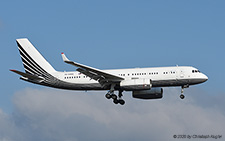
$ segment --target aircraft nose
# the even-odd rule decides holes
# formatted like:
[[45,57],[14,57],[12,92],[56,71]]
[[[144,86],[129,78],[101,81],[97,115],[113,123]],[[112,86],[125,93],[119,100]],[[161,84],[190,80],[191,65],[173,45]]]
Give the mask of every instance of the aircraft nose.
[[204,73],[203,75],[202,79],[203,77],[203,82],[207,81],[208,79],[208,78]]

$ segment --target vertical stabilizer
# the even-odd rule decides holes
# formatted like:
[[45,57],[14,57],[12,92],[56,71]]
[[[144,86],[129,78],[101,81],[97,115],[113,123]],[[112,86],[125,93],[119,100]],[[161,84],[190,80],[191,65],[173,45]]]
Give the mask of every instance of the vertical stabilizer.
[[37,50],[30,42],[27,38],[23,38],[21,39],[16,39],[18,46],[19,51],[21,56],[25,71],[27,72],[25,73],[35,74],[39,75],[48,73],[51,74],[53,72],[55,72],[55,70],[45,59]]

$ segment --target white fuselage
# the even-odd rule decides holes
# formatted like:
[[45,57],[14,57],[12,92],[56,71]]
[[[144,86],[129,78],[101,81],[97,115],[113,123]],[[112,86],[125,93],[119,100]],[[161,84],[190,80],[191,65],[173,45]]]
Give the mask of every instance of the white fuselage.
[[[152,82],[152,87],[161,87],[178,86],[191,85],[198,84],[204,82],[208,79],[207,76],[200,72],[195,68],[194,67],[182,66],[176,66],[174,67],[165,67],[145,68],[124,69],[103,70],[106,72],[122,77],[126,80],[137,79],[150,79]],[[93,90],[103,89],[98,85],[98,81],[94,80],[83,74],[77,71],[69,72],[60,72],[56,71],[53,75],[60,80],[66,82],[75,84],[74,85],[74,87],[78,87],[75,85],[83,85],[82,89],[86,90],[84,89],[90,90],[90,86],[93,86]],[[87,85],[87,88],[84,86]]]

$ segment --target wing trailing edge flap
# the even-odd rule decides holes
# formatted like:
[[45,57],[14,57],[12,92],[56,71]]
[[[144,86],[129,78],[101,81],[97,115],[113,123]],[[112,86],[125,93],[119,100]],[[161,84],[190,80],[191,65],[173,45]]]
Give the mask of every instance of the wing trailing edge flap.
[[119,82],[123,80],[124,80],[124,78],[116,75],[114,74],[109,73],[105,71],[101,70],[88,66],[81,64],[71,61],[66,57],[64,53],[62,53],[62,57],[64,62],[72,65],[78,67],[77,71],[78,71],[97,81],[101,84],[105,82]]
[[11,71],[18,74],[22,76],[22,79],[28,80],[26,79],[40,82],[44,81],[44,78],[39,76],[33,75],[28,73],[20,72],[22,71],[13,70],[9,70]]

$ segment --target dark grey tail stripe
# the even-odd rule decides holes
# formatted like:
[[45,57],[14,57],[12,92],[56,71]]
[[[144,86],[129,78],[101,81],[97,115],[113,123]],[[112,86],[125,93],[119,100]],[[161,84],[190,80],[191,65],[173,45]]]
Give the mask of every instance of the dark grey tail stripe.
[[[38,75],[42,74],[40,75],[43,76],[48,80],[52,79],[53,76],[48,73],[34,61],[28,54],[29,53],[25,53],[27,52],[18,44],[19,50],[22,57],[20,58],[24,57],[24,60],[26,57],[26,61],[30,63],[25,63],[28,64],[29,64],[33,66],[33,68],[37,68],[35,69],[38,73],[39,72],[41,73],[39,74]],[[34,74],[38,74],[36,73],[35,73],[32,71]],[[32,70],[30,69],[29,69],[30,71]]]
[[21,56],[23,63],[24,64],[31,69],[32,69],[35,74],[42,74],[42,72],[35,67],[27,61],[27,58],[26,60],[22,54]]
[[46,73],[40,70],[42,69],[40,69],[36,66],[24,55],[22,51],[20,51],[22,60],[23,62],[24,68],[27,68],[24,70],[29,69],[29,72],[32,72],[32,74],[39,74],[37,75],[41,74]]
[[17,43],[20,50],[21,48],[21,50],[29,59],[29,60],[33,62],[37,67],[38,68],[41,70],[43,70],[41,71],[47,73],[44,69],[37,64],[28,54],[22,47],[17,41]]
[[[19,50],[21,59],[22,59],[23,65],[25,69],[24,61],[25,55],[23,58],[22,52],[20,50],[19,48]],[[26,73],[28,73],[33,74],[27,71],[26,70],[25,68]]]
[[35,74],[40,75],[42,73],[39,73],[34,70],[26,64],[24,63],[23,63],[25,70],[30,70],[28,71],[33,73],[31,74]]
[[32,62],[23,52],[19,49],[21,55],[22,61],[28,65],[29,64],[30,68],[32,66],[34,68],[36,68],[34,69],[41,73],[45,73],[45,72],[41,70],[43,69],[41,69]]
[[68,83],[60,80],[56,78],[47,72],[35,62],[29,54],[25,51],[21,45],[17,42],[17,43],[19,50],[23,63],[24,67],[26,72],[32,74],[38,74],[36,75],[41,76],[45,78],[46,79],[42,82],[40,83],[43,85],[54,87],[64,86],[64,87],[69,84],[70,85],[72,86],[73,84]]
[[32,70],[25,65],[24,66],[25,71],[31,74],[35,74]]

